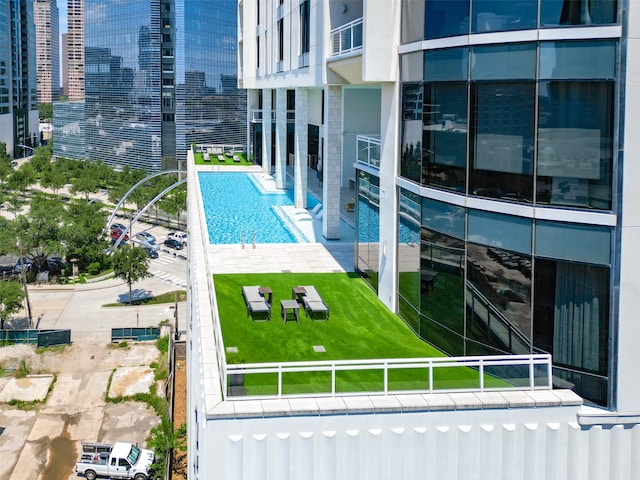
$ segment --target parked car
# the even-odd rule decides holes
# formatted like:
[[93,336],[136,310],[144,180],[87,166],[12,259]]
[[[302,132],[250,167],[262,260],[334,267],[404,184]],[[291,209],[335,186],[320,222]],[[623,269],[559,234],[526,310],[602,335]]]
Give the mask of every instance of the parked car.
[[170,232],[167,236],[168,239],[173,239],[178,241],[184,246],[188,245],[187,244],[187,234],[184,232],[178,231],[174,231],[176,232]]
[[[116,229],[112,228],[110,232],[110,236],[111,238],[116,240],[121,237],[122,234],[124,230]],[[129,235],[125,234],[123,238],[124,241],[127,241],[129,239]]]
[[151,248],[144,248],[145,252],[147,253],[148,257],[153,259],[158,258],[159,255],[158,255],[157,251]]
[[183,246],[181,242],[177,240],[170,238],[169,238],[164,241],[164,245],[177,250],[182,250]]
[[110,227],[112,229],[126,230],[126,226],[122,224],[118,223],[112,223]]
[[155,241],[151,241],[141,240],[137,238],[134,238],[134,242],[139,246],[144,249],[148,248],[154,250],[159,250],[160,246],[155,243]]
[[27,272],[31,269],[32,265],[32,261],[25,256],[22,257],[22,263],[19,258],[16,262],[14,269],[14,273],[20,273],[22,270],[22,266],[24,266],[25,272]]
[[147,480],[152,477],[151,466],[154,461],[154,453],[149,450],[141,449],[130,443],[118,442],[114,444],[87,443],[83,442],[81,455],[75,467],[76,475],[84,477],[89,480],[94,480],[98,478],[117,478],[137,480]]
[[155,243],[156,239],[153,235],[147,232],[141,232],[137,234],[136,233],[135,238],[139,240],[148,242]]

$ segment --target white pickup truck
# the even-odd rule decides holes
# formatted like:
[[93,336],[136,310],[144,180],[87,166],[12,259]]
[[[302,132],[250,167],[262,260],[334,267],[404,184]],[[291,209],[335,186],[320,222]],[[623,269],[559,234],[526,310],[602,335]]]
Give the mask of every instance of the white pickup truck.
[[81,458],[76,464],[75,470],[77,475],[83,476],[89,480],[94,480],[98,478],[111,478],[141,480],[147,480],[151,478],[150,467],[155,459],[152,451],[141,449],[135,444],[120,442],[114,444],[88,443],[83,442]]

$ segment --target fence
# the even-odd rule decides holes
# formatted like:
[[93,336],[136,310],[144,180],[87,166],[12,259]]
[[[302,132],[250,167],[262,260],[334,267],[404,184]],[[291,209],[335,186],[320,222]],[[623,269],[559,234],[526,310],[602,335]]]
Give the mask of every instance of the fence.
[[36,344],[38,348],[56,345],[71,344],[70,335],[70,330],[48,330],[26,329],[18,330],[0,330],[0,343]]
[[130,340],[134,341],[155,340],[160,336],[160,329],[157,327],[133,327],[129,328],[111,328],[111,341],[116,342]]
[[552,389],[552,366],[551,355],[545,354],[527,355],[505,355],[377,360],[359,360],[249,364],[225,365],[225,384],[229,386],[226,397],[254,399],[311,396],[384,395],[396,393],[428,393],[462,391],[523,390]]

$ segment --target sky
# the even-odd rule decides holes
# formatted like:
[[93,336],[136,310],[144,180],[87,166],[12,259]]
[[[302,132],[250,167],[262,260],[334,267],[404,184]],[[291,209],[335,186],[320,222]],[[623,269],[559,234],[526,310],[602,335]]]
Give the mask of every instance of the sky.
[[59,11],[59,28],[60,34],[67,32],[67,0],[57,0],[57,4]]

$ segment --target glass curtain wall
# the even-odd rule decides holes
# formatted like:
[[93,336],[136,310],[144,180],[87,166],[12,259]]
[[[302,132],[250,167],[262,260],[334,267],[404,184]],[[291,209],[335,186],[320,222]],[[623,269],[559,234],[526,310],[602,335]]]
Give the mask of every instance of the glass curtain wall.
[[114,167],[144,168],[148,171],[159,171],[162,165],[161,104],[159,87],[161,70],[160,0],[132,0],[125,2],[105,2],[101,0],[85,0],[84,6],[85,34],[85,65],[86,153],[88,159],[102,161]]
[[246,90],[238,89],[237,68],[237,2],[226,0],[212,3],[201,0],[175,0],[177,28],[176,33],[176,114],[177,156],[180,161],[186,159],[186,152],[191,144],[240,145],[245,147],[247,140],[247,103]]
[[[424,39],[431,39],[479,33],[527,30],[538,28],[548,28],[587,25],[603,25],[618,23],[618,0],[426,0],[424,8]],[[405,24],[417,28],[410,19],[406,19]]]
[[418,203],[416,195],[400,189],[401,205],[407,201],[420,206],[419,250],[412,242],[417,236],[413,229],[404,237],[400,233],[399,258],[399,314],[420,337],[453,355],[520,354],[547,352],[553,355],[554,383],[556,387],[571,388],[588,400],[604,405],[608,402],[610,316],[609,312],[611,228],[546,221],[470,209],[425,198]]
[[424,52],[423,82],[416,82],[412,76],[402,87],[402,139],[400,176],[424,185],[481,197],[527,204],[563,206],[588,209],[612,210],[613,129],[614,125],[616,41],[565,41],[466,47]]
[[379,245],[380,231],[379,208],[379,178],[364,172],[358,171],[357,183],[358,199],[356,206],[356,254],[357,268],[367,283],[377,292],[378,286],[379,262],[380,256]]

